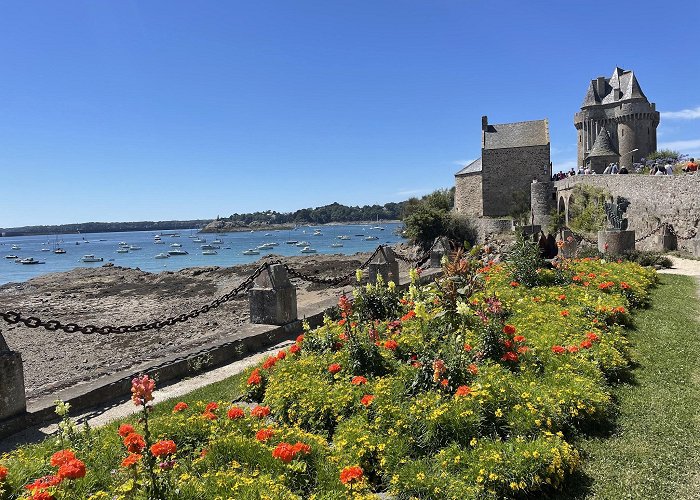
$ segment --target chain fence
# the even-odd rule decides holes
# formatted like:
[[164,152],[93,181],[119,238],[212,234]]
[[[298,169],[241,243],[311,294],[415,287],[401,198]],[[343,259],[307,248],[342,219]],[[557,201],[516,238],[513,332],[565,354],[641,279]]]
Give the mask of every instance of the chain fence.
[[[635,243],[639,243],[656,234],[664,228],[671,234],[675,236],[679,240],[689,240],[695,238],[697,235],[697,228],[692,229],[685,235],[680,235],[669,222],[660,222],[657,226],[644,235],[635,239]],[[591,244],[597,245],[597,241],[587,237],[579,233],[574,232],[571,228],[565,227],[564,229],[569,231],[580,241],[585,241]]]
[[[0,312],[0,319],[11,325],[20,323],[29,328],[41,328],[52,332],[60,330],[67,333],[97,334],[102,335],[134,333],[160,329],[190,320],[217,308],[235,298],[250,288],[261,274],[271,266],[275,264],[283,265],[290,277],[317,284],[336,286],[346,283],[355,276],[356,270],[340,276],[330,277],[322,277],[305,274],[291,267],[287,264],[278,260],[263,263],[254,270],[250,275],[231,291],[198,308],[182,314],[164,319],[130,325],[115,326],[111,325],[98,326],[90,324],[81,326],[75,323],[63,323],[57,320],[44,320],[35,316],[25,316],[21,312],[11,311]],[[358,266],[360,270],[365,270],[385,245],[379,245],[365,262]],[[418,262],[422,259],[409,259],[395,253],[398,259],[408,262]],[[427,251],[428,258],[431,253]]]

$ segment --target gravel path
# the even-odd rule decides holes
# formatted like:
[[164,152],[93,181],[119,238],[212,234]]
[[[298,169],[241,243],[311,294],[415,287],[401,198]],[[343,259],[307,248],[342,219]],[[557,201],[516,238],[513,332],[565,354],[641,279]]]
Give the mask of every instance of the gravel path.
[[658,272],[665,274],[676,274],[700,277],[700,260],[694,260],[681,258],[673,256],[669,256],[674,266],[670,269],[663,269]]

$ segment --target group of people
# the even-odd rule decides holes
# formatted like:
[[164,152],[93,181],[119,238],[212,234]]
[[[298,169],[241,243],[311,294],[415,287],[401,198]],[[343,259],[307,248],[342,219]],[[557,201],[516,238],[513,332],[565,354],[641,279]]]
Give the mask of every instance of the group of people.
[[[596,175],[596,172],[591,169],[590,166],[579,166],[577,170],[572,167],[569,172],[561,172],[555,173],[552,177],[552,181],[562,180],[568,177],[579,175]],[[663,165],[656,163],[651,166],[650,175],[660,176],[661,175],[674,175],[674,167],[669,161]],[[604,169],[603,174],[630,174],[626,166],[620,166],[616,163],[611,163]],[[681,168],[683,172],[690,174],[698,173],[698,166],[694,158],[690,158],[685,167]],[[639,167],[635,170],[639,173],[642,169],[644,164],[634,164]]]

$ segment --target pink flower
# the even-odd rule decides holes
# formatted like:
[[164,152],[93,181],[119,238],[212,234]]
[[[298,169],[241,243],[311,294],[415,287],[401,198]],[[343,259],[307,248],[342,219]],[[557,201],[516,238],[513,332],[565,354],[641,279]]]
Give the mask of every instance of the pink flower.
[[132,386],[131,390],[132,394],[132,398],[131,398],[135,405],[144,405],[153,400],[152,394],[155,387],[155,381],[147,375],[143,375],[132,380]]

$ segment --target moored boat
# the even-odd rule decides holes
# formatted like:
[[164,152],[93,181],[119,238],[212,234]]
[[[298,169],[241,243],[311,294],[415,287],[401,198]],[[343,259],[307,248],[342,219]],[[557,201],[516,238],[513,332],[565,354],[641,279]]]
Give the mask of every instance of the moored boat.
[[249,249],[247,250],[242,252],[243,255],[259,255],[260,252],[257,250],[253,249]]
[[171,256],[167,253],[160,253],[155,256],[155,259],[166,259],[170,257]]
[[98,257],[94,256],[96,255],[90,254],[85,254],[80,260],[85,263],[102,262],[104,258]]
[[177,249],[169,250],[168,253],[169,255],[173,256],[188,255],[188,252],[184,250],[176,248]]
[[301,253],[317,253],[317,250],[312,248],[308,246],[305,246],[301,251]]

